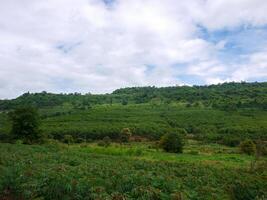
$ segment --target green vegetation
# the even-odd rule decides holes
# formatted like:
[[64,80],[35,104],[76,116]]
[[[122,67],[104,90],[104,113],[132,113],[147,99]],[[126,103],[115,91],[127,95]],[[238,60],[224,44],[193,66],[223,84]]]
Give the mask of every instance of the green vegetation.
[[234,110],[242,108],[258,108],[266,110],[267,108],[267,82],[259,83],[249,83],[243,82],[241,83],[226,83],[217,85],[201,86],[195,86],[191,87],[187,86],[158,88],[154,87],[140,87],[119,89],[110,94],[100,95],[93,95],[89,93],[84,95],[78,93],[64,94],[54,94],[45,92],[32,94],[26,93],[19,97],[13,100],[4,100],[0,101],[0,110],[8,110],[20,105],[31,105],[36,106],[39,108],[60,106],[67,102],[77,109],[83,110],[92,108],[90,106],[106,104],[110,105],[117,104],[127,105],[128,104],[132,104],[151,103],[152,105],[165,104],[169,104],[173,102],[184,102],[189,107],[197,107],[201,106],[217,108],[223,110]]
[[163,135],[160,141],[160,144],[163,149],[168,152],[178,153],[182,153],[183,149],[183,143],[181,135],[178,133],[168,133],[164,135]]
[[64,137],[63,142],[67,144],[71,144],[74,143],[74,140],[72,136],[70,135],[64,135]]
[[[267,159],[266,155],[267,127],[267,83],[226,83],[221,85],[201,86],[190,86],[158,88],[152,87],[118,89],[110,94],[101,95],[61,94],[53,94],[44,92],[33,94],[27,93],[13,100],[0,100],[0,199],[111,199],[115,200],[134,199],[168,199],[172,200],[197,199],[231,199],[262,200],[267,198]],[[37,108],[28,108],[20,109],[23,105]],[[43,144],[35,144],[42,139]],[[33,144],[27,145],[21,143]]]
[[[152,148],[150,143],[141,143],[121,145],[113,144],[108,147],[100,147],[94,144],[66,145],[55,143],[44,145],[24,145],[0,144],[0,198],[45,199],[161,199],[197,199],[265,199],[267,194],[266,169],[266,157],[260,161],[252,172],[249,164],[254,160],[252,156],[238,154],[238,148],[234,148],[217,145],[207,145],[194,141],[189,141],[185,147],[183,154],[166,153]],[[198,155],[191,155],[190,151],[198,151]]]
[[129,142],[130,138],[132,134],[129,128],[123,128],[119,136],[120,141],[123,142]]
[[249,155],[254,155],[256,152],[256,147],[255,143],[251,140],[246,140],[242,142],[241,141],[240,148],[241,152],[245,153]]
[[13,111],[9,113],[9,115],[11,119],[12,126],[11,130],[12,138],[19,139],[23,140],[24,143],[26,143],[30,144],[38,141],[42,138],[39,127],[40,121],[38,113],[36,109],[31,107],[21,107],[23,108],[18,108]]
[[[153,87],[137,88],[129,88],[117,90],[110,94],[102,95],[59,94],[41,93],[31,94],[27,93],[13,100],[4,100],[0,101],[0,108],[2,111],[0,114],[0,138],[6,138],[10,130],[10,124],[6,113],[16,107],[23,105],[33,105],[38,107],[40,112],[40,116],[42,120],[41,129],[48,138],[63,140],[64,135],[72,135],[75,141],[80,140],[97,140],[102,139],[107,136],[114,140],[119,139],[121,130],[125,128],[129,128],[132,134],[156,140],[160,139],[163,134],[170,132],[174,132],[178,129],[186,129],[187,136],[199,140],[204,140],[210,142],[215,142],[232,146],[238,146],[240,142],[246,139],[259,140],[267,140],[267,113],[266,109],[267,89],[267,83],[228,83],[219,85],[187,87],[189,86],[177,87],[157,88]],[[127,99],[127,104],[121,103]]]

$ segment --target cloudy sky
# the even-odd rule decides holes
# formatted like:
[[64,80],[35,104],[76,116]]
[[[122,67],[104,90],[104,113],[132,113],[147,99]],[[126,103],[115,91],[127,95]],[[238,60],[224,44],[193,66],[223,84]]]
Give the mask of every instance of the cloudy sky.
[[13,98],[27,91],[34,92],[46,91],[53,92],[80,92],[105,93],[121,87],[154,85],[163,86],[189,84],[211,84],[229,81],[267,81],[267,0],[135,0],[0,0],[0,98]]

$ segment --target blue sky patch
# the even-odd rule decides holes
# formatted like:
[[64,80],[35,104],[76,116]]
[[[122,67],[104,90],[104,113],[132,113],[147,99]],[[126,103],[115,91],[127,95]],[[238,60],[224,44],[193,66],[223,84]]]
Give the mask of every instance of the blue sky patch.
[[73,50],[75,48],[81,45],[82,43],[83,42],[68,43],[63,42],[59,44],[55,47],[64,53],[67,54]]

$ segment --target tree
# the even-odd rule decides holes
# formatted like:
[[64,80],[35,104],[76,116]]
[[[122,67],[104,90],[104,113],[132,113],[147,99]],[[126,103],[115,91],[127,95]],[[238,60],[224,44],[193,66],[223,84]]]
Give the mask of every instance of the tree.
[[40,142],[42,136],[41,132],[39,128],[40,124],[40,118],[37,109],[36,109],[32,107],[22,107],[16,109],[9,114],[12,123],[11,134],[13,135],[14,139],[22,139],[24,143],[26,143],[31,144],[36,142]]
[[165,151],[175,153],[182,153],[183,149],[183,145],[184,145],[181,135],[179,133],[175,133],[171,132],[173,133],[168,133],[162,136],[162,137],[160,141],[160,145]]

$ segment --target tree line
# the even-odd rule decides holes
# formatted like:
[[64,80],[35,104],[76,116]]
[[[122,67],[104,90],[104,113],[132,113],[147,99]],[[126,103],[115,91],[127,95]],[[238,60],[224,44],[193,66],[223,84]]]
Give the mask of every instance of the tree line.
[[111,105],[116,104],[123,104],[121,105],[146,103],[157,104],[169,104],[173,102],[182,102],[186,103],[188,107],[201,105],[207,107],[224,110],[235,110],[249,108],[267,110],[267,82],[257,83],[259,82],[249,83],[244,82],[238,83],[233,82],[231,83],[225,83],[216,85],[200,86],[186,86],[164,87],[158,88],[153,86],[151,87],[136,87],[119,89],[109,94],[96,95],[88,93],[83,95],[79,93],[61,94],[55,94],[46,92],[36,93],[26,93],[15,99],[9,100],[0,100],[0,110],[10,110],[22,105],[30,105],[39,108],[59,106],[65,103],[69,103],[80,109],[87,109],[94,105],[98,105],[107,104]]

